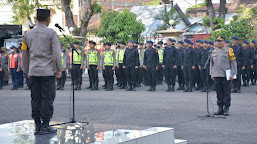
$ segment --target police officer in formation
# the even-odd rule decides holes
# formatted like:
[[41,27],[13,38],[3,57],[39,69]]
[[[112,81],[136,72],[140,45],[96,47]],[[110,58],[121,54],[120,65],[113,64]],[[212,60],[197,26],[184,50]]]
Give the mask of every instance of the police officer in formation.
[[105,49],[102,53],[102,68],[104,71],[104,73],[105,77],[104,77],[106,80],[106,84],[105,89],[106,87],[106,91],[111,91],[113,90],[114,78],[115,77],[113,77],[116,64],[116,60],[115,51],[111,49],[111,43],[107,42],[105,44]]
[[65,49],[64,45],[61,44],[61,48],[62,52],[61,54],[62,58],[62,74],[61,78],[57,78],[57,83],[56,90],[64,90],[64,87],[67,75],[66,74],[66,69],[68,68],[69,62],[69,57]]
[[[119,81],[118,87],[120,87],[120,89],[126,89],[127,87],[127,79],[126,70],[123,66],[124,60],[124,55],[126,50],[126,46],[125,42],[121,41],[120,43],[120,47],[119,51],[116,51],[117,65],[117,71],[119,75],[120,83]],[[132,45],[133,44],[132,40],[131,42],[128,42]]]
[[257,70],[255,66],[253,66],[253,63],[255,59],[255,55],[257,54],[256,51],[256,41],[255,40],[251,40],[250,43],[250,47],[252,51],[253,56],[252,57],[251,72],[251,79],[250,77],[251,81],[251,85],[256,85],[256,81],[257,77],[256,70]]
[[0,89],[1,91],[3,86],[3,82],[4,78],[3,80],[4,71],[5,59],[4,53],[3,55],[4,52],[1,48],[0,59]]
[[232,93],[241,93],[241,82],[242,66],[243,54],[243,50],[241,46],[239,44],[239,38],[237,36],[233,36],[232,39],[232,44],[231,48],[233,49],[236,59],[237,67],[237,79],[234,79],[232,83]]
[[178,84],[179,86],[177,90],[184,90],[184,76],[183,71],[181,67],[182,67],[183,57],[184,48],[183,43],[184,45],[183,41],[179,41],[178,44],[178,51],[177,49],[178,53],[177,60],[176,59],[177,63],[177,70]]
[[160,41],[157,43],[157,47],[156,45],[158,52],[159,60],[157,74],[157,84],[160,85],[162,84],[163,78],[163,67],[162,69],[163,61],[164,50],[163,47],[163,43],[164,42]]
[[243,44],[243,51],[242,66],[242,74],[243,82],[243,86],[249,87],[250,75],[251,70],[252,56],[253,55],[251,49],[250,50],[248,41],[245,41],[244,39]]
[[196,83],[197,85],[198,86],[194,89],[197,90],[202,90],[203,88],[202,80],[201,78],[199,66],[198,67],[199,61],[199,55],[203,48],[202,49],[202,44],[203,44],[202,40],[198,39],[196,41],[196,45],[194,49],[193,48],[194,52],[194,59],[195,69],[193,71],[194,80],[193,87]]
[[148,78],[148,82],[150,87],[148,91],[155,91],[156,89],[156,71],[158,70],[158,66],[159,60],[158,52],[157,50],[153,48],[153,42],[151,41],[147,41],[147,49],[144,54],[144,64],[143,66],[145,70],[146,68]]
[[169,38],[167,43],[168,45],[165,49],[163,55],[163,63],[162,68],[166,69],[165,70],[165,79],[168,86],[168,90],[167,88],[166,92],[173,92],[174,90],[175,84],[176,72],[177,64],[178,54],[177,50],[174,46],[173,43],[173,39],[171,38]]
[[86,67],[88,70],[90,86],[89,85],[88,89],[93,90],[98,90],[99,80],[98,75],[98,71],[100,68],[100,63],[101,57],[100,59],[100,54],[99,50],[96,49],[95,46],[96,48],[96,43],[93,41],[89,41],[89,48],[91,48],[87,50],[86,57]]
[[137,87],[141,87],[141,83],[142,83],[147,81],[147,77],[145,69],[143,68],[144,52],[145,52],[144,45],[145,44],[141,43],[140,42],[138,51],[139,55],[139,65],[140,65],[138,70],[137,81]]
[[129,41],[128,46],[129,47],[125,50],[123,62],[123,68],[126,69],[126,73],[127,77],[128,87],[127,91],[135,91],[136,83],[136,79],[137,73],[136,71],[139,67],[139,57],[137,47],[137,45],[134,45],[133,47],[133,41]]
[[193,70],[195,69],[194,58],[194,52],[192,47],[190,45],[193,43],[190,40],[186,39],[184,41],[184,45],[185,47],[183,53],[183,57],[182,66],[181,68],[183,69],[185,85],[185,89],[184,92],[192,92],[193,80]]

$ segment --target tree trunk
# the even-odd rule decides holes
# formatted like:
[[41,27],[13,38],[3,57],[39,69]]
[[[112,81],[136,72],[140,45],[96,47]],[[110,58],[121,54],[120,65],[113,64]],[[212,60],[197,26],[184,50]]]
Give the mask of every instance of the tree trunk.
[[226,8],[226,0],[220,0],[219,14],[219,15],[220,18],[224,18],[225,20]]
[[206,4],[210,18],[210,24],[211,28],[213,25],[214,27],[213,20],[215,17],[215,11],[211,0],[206,0]]
[[[93,10],[91,8],[91,0],[87,0],[86,3],[87,1],[87,10],[83,17],[82,21],[81,22],[81,27],[80,36],[85,37],[86,37],[87,32],[87,28],[90,20],[93,15]],[[85,38],[83,38],[82,41],[83,43],[85,40]]]
[[77,35],[77,26],[75,24],[72,11],[71,12],[71,8],[70,6],[71,0],[61,0],[63,10],[65,14],[65,18],[67,22],[69,28],[72,27],[74,28],[74,31],[72,33],[73,35]]

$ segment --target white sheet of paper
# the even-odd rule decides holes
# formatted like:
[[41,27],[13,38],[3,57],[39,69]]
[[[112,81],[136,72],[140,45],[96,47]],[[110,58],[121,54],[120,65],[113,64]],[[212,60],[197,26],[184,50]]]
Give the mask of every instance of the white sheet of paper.
[[[231,69],[227,69],[229,70],[226,70],[226,77],[227,81],[229,81],[231,73]],[[236,79],[237,77],[238,76],[234,75],[233,79]]]

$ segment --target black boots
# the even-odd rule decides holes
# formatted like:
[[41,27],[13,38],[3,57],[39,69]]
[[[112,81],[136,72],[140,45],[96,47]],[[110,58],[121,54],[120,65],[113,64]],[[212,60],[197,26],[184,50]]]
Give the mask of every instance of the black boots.
[[79,84],[77,88],[77,90],[81,90],[81,84]]
[[40,133],[41,128],[42,124],[41,126],[41,122],[40,118],[36,118],[34,119],[35,125],[35,130],[34,135],[39,135]]
[[186,85],[186,87],[184,91],[182,92],[188,92],[188,85]]
[[223,106],[219,106],[218,111],[213,114],[215,115],[223,115],[224,113]]
[[190,84],[189,87],[188,92],[192,92],[192,86]]
[[166,92],[173,92],[174,90],[174,85],[168,85],[168,90],[167,88]]
[[127,90],[125,91],[132,91],[132,86],[129,86]]
[[201,91],[202,92],[206,92],[206,89],[207,91],[205,84],[203,88]]
[[229,106],[225,106],[224,111],[224,116],[229,116]]
[[153,90],[153,86],[149,86],[151,87],[146,91],[152,91]]
[[170,92],[171,88],[171,85],[168,85],[168,90],[167,88],[166,92]]
[[43,119],[43,123],[41,128],[40,131],[40,135],[49,134],[55,133],[58,131],[50,126],[49,125],[50,119]]
[[112,91],[113,89],[113,83],[107,83],[106,91]]

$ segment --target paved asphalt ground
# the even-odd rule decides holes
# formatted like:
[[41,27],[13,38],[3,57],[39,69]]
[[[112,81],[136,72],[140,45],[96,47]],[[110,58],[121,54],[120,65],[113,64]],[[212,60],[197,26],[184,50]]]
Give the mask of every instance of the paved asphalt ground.
[[[138,126],[152,126],[171,127],[175,128],[175,139],[187,139],[189,144],[257,144],[257,94],[255,93],[257,86],[242,88],[242,94],[232,94],[232,105],[230,111],[230,116],[225,119],[209,118],[202,120],[196,117],[206,114],[206,93],[195,91],[191,93],[185,93],[181,91],[169,92],[165,92],[167,85],[157,85],[157,92],[147,92],[148,87],[137,88],[135,92],[128,92],[115,88],[115,90],[110,92],[105,92],[102,88],[98,91],[90,91],[85,89],[88,85],[88,81],[83,78],[84,83],[81,91],[76,91],[76,117],[78,121],[87,121],[92,123],[109,124],[116,124]],[[30,96],[30,91],[19,90],[15,91],[9,91],[10,86],[4,88],[0,93],[0,124],[31,119]],[[70,113],[70,99],[71,91],[70,80],[67,81],[64,91],[58,91],[54,105],[55,109],[54,114],[53,121],[67,121]],[[216,93],[211,91],[210,96],[215,111],[217,110],[216,101]],[[210,111],[213,112],[212,106],[210,106]],[[100,86],[104,83],[101,79]]]

